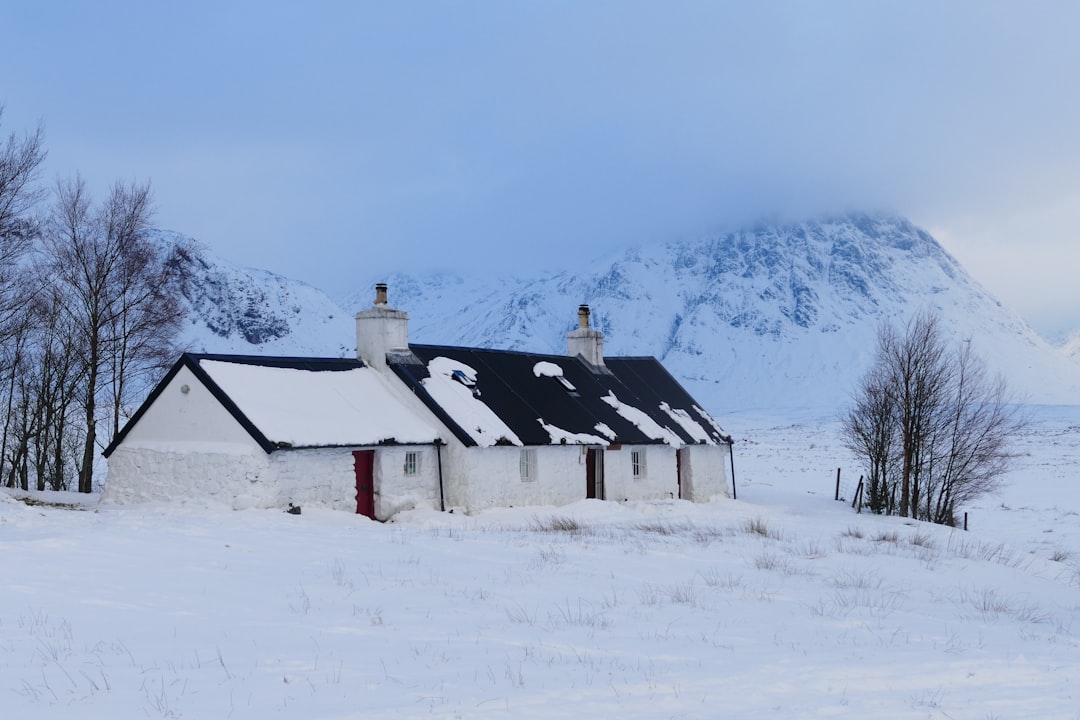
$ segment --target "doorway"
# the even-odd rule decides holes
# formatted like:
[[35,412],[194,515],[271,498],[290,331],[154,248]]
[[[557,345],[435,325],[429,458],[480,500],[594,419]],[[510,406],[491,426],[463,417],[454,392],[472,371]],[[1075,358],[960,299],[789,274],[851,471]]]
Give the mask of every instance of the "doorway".
[[604,484],[604,457],[602,448],[588,448],[586,452],[586,470],[587,492],[586,497],[589,499],[605,499]]
[[356,500],[357,506],[356,513],[363,515],[371,519],[375,520],[374,503],[374,484],[373,480],[374,450],[353,451],[356,486]]

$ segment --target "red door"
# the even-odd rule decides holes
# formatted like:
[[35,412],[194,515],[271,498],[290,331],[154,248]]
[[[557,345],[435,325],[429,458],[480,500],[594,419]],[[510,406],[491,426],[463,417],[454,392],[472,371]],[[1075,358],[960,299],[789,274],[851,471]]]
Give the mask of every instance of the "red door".
[[374,450],[354,451],[355,468],[357,513],[375,520],[374,505],[373,468]]

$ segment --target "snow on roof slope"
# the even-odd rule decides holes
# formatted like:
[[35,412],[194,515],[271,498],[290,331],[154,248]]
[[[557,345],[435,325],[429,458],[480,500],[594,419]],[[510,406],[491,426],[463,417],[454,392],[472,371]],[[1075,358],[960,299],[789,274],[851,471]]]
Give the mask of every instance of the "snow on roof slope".
[[676,434],[658,424],[646,413],[640,409],[621,402],[613,392],[609,391],[607,395],[601,398],[606,403],[615,409],[620,416],[632,423],[648,437],[659,440],[676,447],[682,446],[683,442]]
[[667,402],[662,402],[659,407],[665,412],[689,434],[695,440],[699,442],[708,442],[710,438],[707,432],[698,422],[693,419],[687,411],[680,409],[671,407]]
[[420,382],[431,396],[479,446],[492,446],[501,441],[508,441],[514,445],[524,445],[519,438],[502,419],[483,402],[475,396],[471,388],[454,379],[454,372],[459,371],[475,385],[477,371],[470,366],[450,358],[440,356],[432,359],[427,365],[429,376]]
[[551,437],[552,443],[559,444],[607,445],[610,441],[610,438],[584,433],[574,433],[545,422],[542,418],[536,419],[544,429]]
[[563,369],[558,365],[548,361],[540,361],[535,364],[533,368],[534,375],[537,377],[563,377]]
[[203,359],[199,365],[269,440],[297,447],[310,447],[344,445],[370,445],[388,441],[410,444],[432,443],[440,436],[436,424],[410,409],[377,371],[364,367],[340,371],[314,371]]

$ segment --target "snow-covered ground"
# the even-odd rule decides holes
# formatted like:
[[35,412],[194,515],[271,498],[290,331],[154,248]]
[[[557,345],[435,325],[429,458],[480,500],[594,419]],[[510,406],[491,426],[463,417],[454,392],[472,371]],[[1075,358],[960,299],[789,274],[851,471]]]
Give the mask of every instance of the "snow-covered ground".
[[700,506],[678,501],[632,505],[585,501],[567,507],[506,509],[471,517],[415,511],[383,525],[352,515],[306,507],[299,516],[273,511],[234,512],[191,504],[99,507],[75,495],[49,496],[50,501],[81,501],[75,509],[28,505],[0,493],[0,703],[3,718],[558,718],[1080,718],[1080,503],[1080,408],[1033,407],[1035,423],[1017,442],[1018,460],[1006,489],[968,509],[970,532],[857,514],[833,497],[838,466],[846,498],[858,473],[837,442],[835,423],[816,414],[724,417],[735,437],[738,498]]

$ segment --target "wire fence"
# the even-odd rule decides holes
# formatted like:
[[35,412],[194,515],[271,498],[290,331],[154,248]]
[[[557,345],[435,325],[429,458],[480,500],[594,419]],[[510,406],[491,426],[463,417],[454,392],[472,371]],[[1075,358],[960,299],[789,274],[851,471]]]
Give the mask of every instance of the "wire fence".
[[[866,503],[864,484],[864,476],[851,473],[844,477],[842,468],[836,468],[834,498],[837,502],[846,502],[856,513],[862,513]],[[956,518],[956,527],[968,531],[968,512],[964,511],[962,515]]]
[[857,494],[861,492],[860,488],[862,481],[862,476],[852,473],[842,474],[842,468],[837,468],[835,478],[835,484],[834,499],[851,504],[855,502]]

